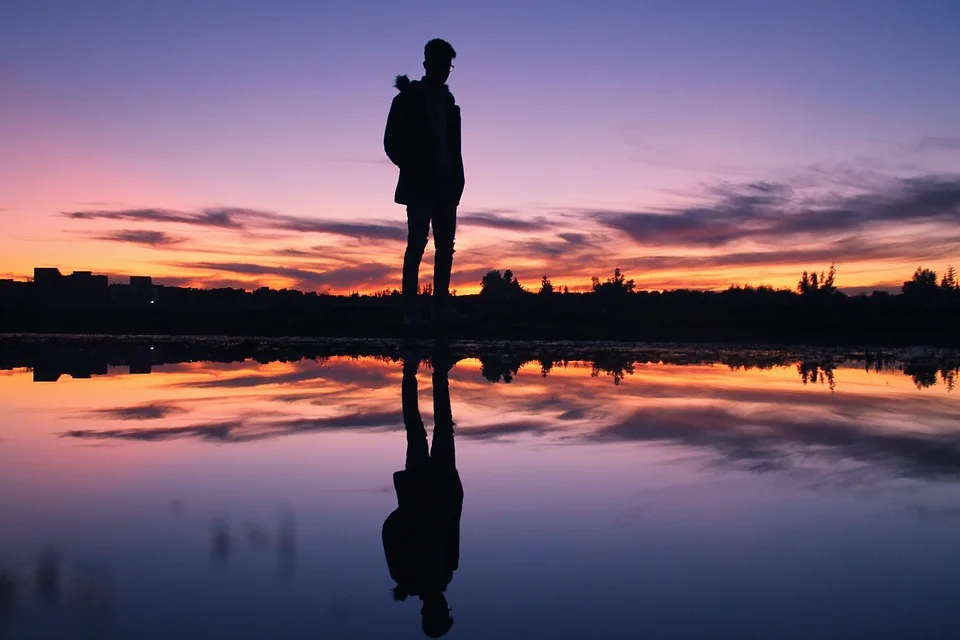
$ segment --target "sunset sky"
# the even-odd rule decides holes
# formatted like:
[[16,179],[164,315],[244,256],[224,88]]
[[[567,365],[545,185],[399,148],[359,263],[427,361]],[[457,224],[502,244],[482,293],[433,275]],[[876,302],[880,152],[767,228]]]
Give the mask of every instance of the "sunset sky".
[[405,234],[405,210],[392,202],[396,171],[382,153],[383,128],[397,73],[420,76],[423,44],[433,36],[448,39],[459,52],[449,83],[461,107],[467,184],[460,210],[453,285],[461,293],[476,291],[486,270],[512,268],[524,285],[535,288],[541,275],[576,290],[620,267],[643,288],[724,288],[734,282],[794,286],[801,270],[837,265],[839,285],[851,291],[898,286],[919,264],[941,272],[950,263],[960,266],[960,7],[956,0],[812,0],[789,2],[746,0],[483,2],[228,0],[3,0],[0,17],[0,278],[27,278],[35,265],[116,275],[149,274],[163,283],[200,286],[286,287],[343,292],[397,288]]

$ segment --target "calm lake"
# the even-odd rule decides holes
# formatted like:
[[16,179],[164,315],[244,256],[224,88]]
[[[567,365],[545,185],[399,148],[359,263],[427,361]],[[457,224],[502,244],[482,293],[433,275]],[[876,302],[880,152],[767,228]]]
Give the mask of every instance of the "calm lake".
[[676,347],[612,354],[554,345],[538,358],[502,346],[370,348],[319,356],[291,348],[281,357],[160,356],[172,347],[141,342],[134,357],[103,348],[23,347],[5,356],[0,385],[0,638],[423,638],[426,633],[453,638],[960,638],[960,398],[953,354],[792,353]]

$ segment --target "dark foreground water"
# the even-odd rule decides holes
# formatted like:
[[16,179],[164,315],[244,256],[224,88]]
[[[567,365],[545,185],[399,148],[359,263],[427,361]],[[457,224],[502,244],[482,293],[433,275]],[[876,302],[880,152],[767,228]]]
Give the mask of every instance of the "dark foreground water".
[[562,360],[510,365],[510,358],[417,361],[408,350],[406,367],[393,357],[349,357],[111,367],[85,380],[50,374],[33,367],[0,370],[0,638],[418,638],[427,630],[455,638],[960,638],[960,390],[954,390],[957,370],[847,357],[824,366],[755,352],[740,359],[689,356],[687,364]]

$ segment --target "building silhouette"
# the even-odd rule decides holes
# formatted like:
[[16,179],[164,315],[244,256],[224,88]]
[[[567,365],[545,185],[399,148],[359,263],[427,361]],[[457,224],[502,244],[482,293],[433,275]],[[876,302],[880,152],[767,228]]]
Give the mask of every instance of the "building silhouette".
[[75,271],[69,275],[62,275],[58,268],[48,267],[36,267],[34,271],[33,294],[33,303],[43,307],[58,307],[63,306],[89,308],[106,303],[110,297],[108,277],[104,275],[95,275],[89,271]]

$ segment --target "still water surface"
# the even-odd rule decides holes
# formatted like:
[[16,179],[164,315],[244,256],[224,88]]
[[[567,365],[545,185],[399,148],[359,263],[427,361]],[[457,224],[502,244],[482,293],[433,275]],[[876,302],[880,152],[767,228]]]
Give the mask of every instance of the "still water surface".
[[797,362],[733,365],[693,358],[690,365],[634,361],[613,370],[574,359],[501,367],[481,360],[407,353],[407,359],[344,356],[269,362],[185,362],[153,366],[142,376],[118,366],[86,379],[40,375],[31,367],[0,370],[0,638],[418,638],[448,630],[449,638],[960,638],[960,397],[954,369],[914,374],[848,359],[823,369]]

